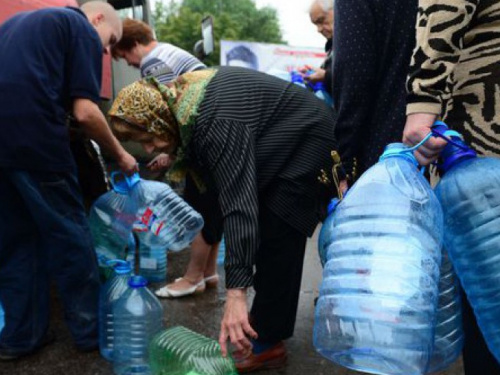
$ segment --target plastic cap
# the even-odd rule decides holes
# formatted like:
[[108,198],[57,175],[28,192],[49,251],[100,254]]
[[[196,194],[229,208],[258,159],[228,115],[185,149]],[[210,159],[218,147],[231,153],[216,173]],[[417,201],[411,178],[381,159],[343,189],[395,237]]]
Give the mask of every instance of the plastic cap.
[[111,259],[113,260],[108,260],[106,263],[108,266],[113,267],[114,272],[118,274],[130,273],[132,270],[131,264],[129,262],[119,259]]
[[386,159],[390,157],[399,157],[405,159],[413,164],[418,167],[418,162],[413,153],[410,151],[408,146],[402,143],[391,143],[386,146],[384,151],[382,155],[380,156],[379,160],[381,161]]
[[[141,180],[140,176],[137,172],[130,176],[126,176],[124,173],[117,171],[111,173],[110,180],[111,185],[114,191],[120,194],[124,194],[124,195],[128,194],[137,183]],[[117,177],[121,177],[121,179],[117,181]]]
[[141,288],[146,286],[147,285],[147,281],[144,277],[135,275],[137,276],[132,276],[128,282],[128,285],[132,288]]

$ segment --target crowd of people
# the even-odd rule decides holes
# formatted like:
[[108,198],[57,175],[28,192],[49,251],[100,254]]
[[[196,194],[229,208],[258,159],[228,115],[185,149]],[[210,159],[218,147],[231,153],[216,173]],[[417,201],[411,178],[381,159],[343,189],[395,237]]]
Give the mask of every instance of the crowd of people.
[[[350,186],[367,169],[376,163],[386,144],[401,141],[411,146],[420,143],[438,117],[463,134],[466,141],[482,154],[499,156],[498,93],[500,78],[498,35],[500,3],[489,0],[312,0],[309,10],[310,21],[325,38],[327,57],[321,67],[301,69],[309,82],[322,82],[335,101],[333,109],[301,87],[253,69],[231,66],[210,68],[183,49],[155,39],[153,29],[142,21],[120,18],[111,5],[98,1],[87,2],[80,8],[49,8],[16,15],[0,25],[0,125],[6,129],[0,137],[0,195],[3,201],[0,213],[0,303],[5,312],[5,326],[0,332],[0,360],[11,360],[33,353],[51,341],[49,333],[49,279],[55,279],[75,346],[83,352],[98,349],[97,308],[100,283],[76,168],[70,148],[67,115],[128,174],[139,171],[137,161],[123,147],[119,141],[137,141],[147,153],[156,153],[147,168],[168,171],[169,181],[185,181],[184,199],[204,217],[204,228],[191,245],[190,261],[183,276],[155,291],[158,297],[175,298],[199,293],[218,284],[216,259],[223,232],[226,241],[225,274],[226,297],[219,337],[222,354],[228,354],[228,341],[237,348],[232,355],[239,373],[285,366],[288,352],[283,341],[293,336],[301,283],[306,241],[321,220],[334,189],[319,183],[320,172],[332,170],[331,151],[338,151],[345,167],[343,186]],[[106,118],[98,107],[103,51],[139,69],[142,79],[121,89]],[[463,355],[465,375],[476,375],[479,368],[489,375],[500,374],[500,366],[488,350],[464,294],[465,345]],[[421,165],[426,166],[435,161],[446,142],[432,137],[414,152]],[[256,290],[251,307],[247,306],[247,288]]]

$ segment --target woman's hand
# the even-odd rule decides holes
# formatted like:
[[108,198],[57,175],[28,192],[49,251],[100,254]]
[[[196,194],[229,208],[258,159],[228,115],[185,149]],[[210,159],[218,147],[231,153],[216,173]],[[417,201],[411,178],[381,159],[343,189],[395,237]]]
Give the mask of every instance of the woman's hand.
[[159,171],[167,169],[170,167],[173,161],[173,157],[172,159],[169,154],[168,154],[163,153],[158,155],[147,164],[147,168],[152,171]]
[[247,296],[246,289],[228,289],[226,299],[224,314],[221,324],[221,329],[219,338],[219,342],[223,356],[227,356],[227,342],[228,338],[233,345],[239,350],[246,352],[252,349],[252,345],[248,337],[256,339],[257,338],[257,334],[251,326],[249,322],[247,303]]

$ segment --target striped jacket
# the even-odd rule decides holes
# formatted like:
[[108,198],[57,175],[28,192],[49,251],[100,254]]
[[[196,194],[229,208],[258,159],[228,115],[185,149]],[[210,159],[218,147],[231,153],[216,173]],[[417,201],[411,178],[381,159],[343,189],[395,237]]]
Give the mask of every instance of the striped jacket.
[[208,86],[199,110],[199,115],[193,127],[193,134],[188,150],[193,166],[198,168],[210,187],[210,181],[215,186],[224,221],[224,232],[228,257],[226,261],[226,284],[228,288],[252,286],[254,258],[259,244],[259,206],[264,205],[297,230],[307,235],[312,234],[319,220],[320,205],[326,205],[327,193],[318,181],[321,169],[332,170],[330,152],[336,148],[333,133],[332,109],[305,89],[264,73],[237,67],[221,67]]
[[417,47],[414,52],[407,84],[409,94],[408,99],[407,114],[423,112],[440,115],[454,129],[462,133],[466,139],[480,154],[500,154],[500,0],[420,0],[417,24]]

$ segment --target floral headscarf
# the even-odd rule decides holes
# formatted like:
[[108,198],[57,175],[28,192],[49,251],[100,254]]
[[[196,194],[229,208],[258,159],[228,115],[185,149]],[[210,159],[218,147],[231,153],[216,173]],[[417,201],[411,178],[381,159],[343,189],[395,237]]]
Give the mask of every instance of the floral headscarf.
[[[217,71],[213,69],[207,69],[184,74],[167,85],[162,85],[154,77],[149,77],[131,84],[122,89],[115,100],[108,114],[112,118],[118,118],[158,136],[165,137],[170,141],[177,145],[175,162],[169,172],[170,179],[174,181],[182,181],[187,171],[185,149],[191,140],[192,132],[192,127],[198,115],[198,109],[203,99],[207,86]],[[197,177],[193,176],[200,189],[201,187]]]

